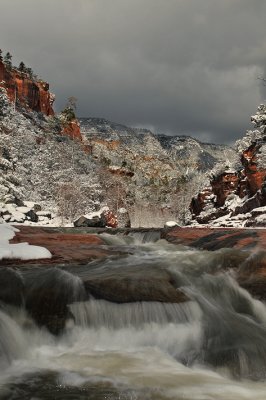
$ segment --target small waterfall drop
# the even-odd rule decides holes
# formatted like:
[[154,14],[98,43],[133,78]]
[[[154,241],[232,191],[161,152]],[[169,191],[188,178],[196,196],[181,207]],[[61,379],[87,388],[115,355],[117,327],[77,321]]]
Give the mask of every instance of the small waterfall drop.
[[0,310],[0,368],[6,367],[6,365],[11,363],[12,361],[21,357],[25,354],[25,348],[28,348],[26,343],[25,338],[23,331],[13,318],[12,318],[3,311]]
[[91,299],[90,301],[70,304],[70,308],[75,317],[76,324],[86,327],[98,328],[103,327],[110,329],[118,329],[127,327],[131,327],[139,329],[145,324],[157,323],[161,325],[169,323],[188,323],[193,321],[200,320],[201,312],[196,302],[188,302],[180,304],[171,303],[149,302],[138,302],[117,304],[102,300]]

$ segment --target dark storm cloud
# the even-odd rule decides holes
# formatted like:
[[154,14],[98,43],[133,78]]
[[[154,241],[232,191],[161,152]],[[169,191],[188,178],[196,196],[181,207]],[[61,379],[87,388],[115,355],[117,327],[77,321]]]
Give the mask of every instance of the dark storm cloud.
[[242,136],[249,125],[249,118],[265,94],[257,77],[264,75],[266,53],[265,0],[72,0],[0,0],[0,47],[13,53],[15,62],[22,60],[33,67],[36,72],[50,83],[57,96],[57,109],[63,108],[67,97],[73,95],[78,98],[79,116],[102,116],[125,124],[151,127],[156,131],[174,134],[190,134],[203,140],[229,143]]

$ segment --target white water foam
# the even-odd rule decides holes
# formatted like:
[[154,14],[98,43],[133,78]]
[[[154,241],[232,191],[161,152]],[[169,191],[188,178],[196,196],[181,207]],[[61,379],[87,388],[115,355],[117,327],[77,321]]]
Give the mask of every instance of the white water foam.
[[[76,325],[57,339],[43,329],[39,329],[30,322],[20,319],[14,314],[13,318],[0,311],[1,344],[9,356],[2,356],[5,368],[0,377],[0,396],[6,385],[20,379],[26,381],[25,373],[37,374],[41,371],[52,371],[58,374],[57,380],[59,385],[86,389],[91,384],[112,386],[118,390],[125,387],[133,390],[131,397],[123,397],[128,399],[223,400],[265,400],[266,386],[264,381],[254,382],[245,378],[249,376],[250,368],[247,362],[259,367],[265,377],[265,366],[264,359],[266,310],[264,304],[254,299],[235,282],[233,274],[222,274],[221,270],[231,253],[228,249],[210,253],[161,243],[139,245],[134,254],[94,266],[95,270],[116,272],[117,268],[130,267],[139,269],[154,266],[169,270],[194,300],[184,304],[144,303],[115,304],[102,300],[91,299],[90,301],[73,303],[70,308],[76,319]],[[70,273],[64,274],[55,272],[56,278],[53,283],[74,293],[69,297],[80,299],[80,280],[75,277],[72,284]],[[231,354],[237,354],[240,369],[243,373],[242,380],[230,379]],[[211,359],[221,349],[226,362],[212,366]],[[255,360],[248,360],[246,354],[253,354]],[[40,281],[47,278],[40,273]],[[34,275],[31,279],[34,283]],[[79,399],[78,393],[75,398]]]

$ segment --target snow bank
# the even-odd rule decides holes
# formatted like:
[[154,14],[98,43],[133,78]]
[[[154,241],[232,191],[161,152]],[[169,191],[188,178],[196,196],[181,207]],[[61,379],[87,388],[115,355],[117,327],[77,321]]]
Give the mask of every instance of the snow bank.
[[9,240],[15,236],[15,232],[18,232],[19,230],[9,225],[1,224],[0,227],[0,260],[5,258],[12,259],[18,259],[25,260],[34,259],[51,258],[52,256],[49,250],[43,247],[30,245],[27,243],[9,244]]

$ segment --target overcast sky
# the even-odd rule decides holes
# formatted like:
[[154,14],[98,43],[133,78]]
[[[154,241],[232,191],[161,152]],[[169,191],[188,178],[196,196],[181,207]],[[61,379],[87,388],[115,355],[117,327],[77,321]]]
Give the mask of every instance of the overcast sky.
[[231,143],[237,138],[241,137],[250,126],[250,115],[255,112],[258,104],[266,98],[266,91],[257,77],[265,76],[266,58],[266,0],[0,0],[0,47],[4,52],[11,51],[15,65],[22,60],[51,85],[51,89],[56,95],[56,108],[58,112],[64,105],[68,96],[78,97],[78,116],[97,116],[133,126],[151,127],[156,132],[170,134],[189,134],[202,140],[220,143]]

